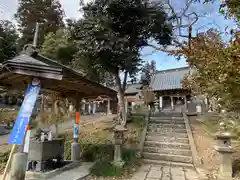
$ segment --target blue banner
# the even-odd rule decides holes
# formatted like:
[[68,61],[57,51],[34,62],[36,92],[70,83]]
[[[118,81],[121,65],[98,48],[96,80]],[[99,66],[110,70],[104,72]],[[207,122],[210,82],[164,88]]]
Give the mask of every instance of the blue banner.
[[33,79],[32,83],[29,86],[26,92],[23,102],[21,106],[14,126],[12,131],[11,132],[8,144],[15,144],[20,145],[24,142],[23,141],[27,126],[29,123],[32,112],[40,90],[40,81],[36,79]]

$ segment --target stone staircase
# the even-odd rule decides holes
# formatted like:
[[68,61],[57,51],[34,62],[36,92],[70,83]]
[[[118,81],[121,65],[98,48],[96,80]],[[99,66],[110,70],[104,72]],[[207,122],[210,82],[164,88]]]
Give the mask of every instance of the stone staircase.
[[180,112],[169,112],[165,113],[161,112],[159,113],[154,113],[150,118],[148,123],[147,132],[144,144],[143,153],[143,160],[145,163],[158,164],[170,165],[183,166],[193,167],[193,160],[187,132],[184,120]]

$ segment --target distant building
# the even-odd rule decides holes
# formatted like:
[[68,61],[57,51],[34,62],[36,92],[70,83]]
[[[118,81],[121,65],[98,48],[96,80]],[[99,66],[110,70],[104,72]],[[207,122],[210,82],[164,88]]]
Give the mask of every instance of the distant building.
[[[144,99],[141,93],[142,84],[138,83],[134,83],[136,84],[127,84],[126,86],[125,95],[124,93],[126,106],[127,110],[128,108],[132,108],[136,105],[142,104],[144,103]],[[117,87],[116,86],[114,87],[111,88],[117,91]]]

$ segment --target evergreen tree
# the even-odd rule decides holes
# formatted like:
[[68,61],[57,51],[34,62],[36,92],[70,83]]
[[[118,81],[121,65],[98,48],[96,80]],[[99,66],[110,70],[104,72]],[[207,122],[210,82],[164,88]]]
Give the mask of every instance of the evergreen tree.
[[[73,38],[76,39],[78,51],[76,55],[80,61],[83,57],[90,60],[95,64],[110,73],[114,75],[118,87],[120,110],[122,114],[123,121],[120,123],[125,126],[127,121],[124,95],[126,88],[127,78],[136,75],[141,64],[142,60],[139,53],[142,48],[149,45],[148,43],[149,39],[153,39],[160,45],[167,45],[171,43],[172,31],[172,27],[168,19],[169,19],[164,7],[161,5],[153,5],[147,1],[139,0],[134,0],[130,1],[126,0],[118,0],[108,1],[96,0],[83,6],[83,18],[78,22],[74,32]],[[120,74],[123,74],[123,79],[120,78]]]
[[38,38],[38,46],[39,48],[42,44],[44,40],[44,36],[50,32],[54,32],[55,33],[59,28],[64,26],[63,19],[64,13],[61,6],[60,2],[57,0],[19,0],[17,12],[15,15],[15,17],[18,23],[20,34],[21,32],[22,36],[19,41],[20,48],[21,47],[26,44],[31,43],[32,43],[34,35],[35,25],[36,27],[36,22],[40,23],[39,33]]
[[0,26],[0,62],[2,62],[11,58],[15,56],[16,52],[17,41],[19,37],[17,33],[16,28],[10,21],[1,21]]
[[148,62],[146,62],[142,69],[141,75],[141,79],[140,82],[144,85],[149,85],[151,81],[151,79],[155,73],[156,71],[156,63],[153,59],[150,63]]

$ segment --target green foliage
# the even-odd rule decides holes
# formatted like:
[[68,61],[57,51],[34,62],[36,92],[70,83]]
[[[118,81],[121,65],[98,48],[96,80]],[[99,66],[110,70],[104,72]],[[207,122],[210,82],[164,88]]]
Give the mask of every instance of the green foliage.
[[108,158],[97,161],[95,165],[93,166],[91,170],[91,174],[95,176],[109,177],[114,176],[120,176],[127,172],[130,172],[132,167],[136,166],[138,164],[138,160],[136,157],[137,150],[133,149],[123,149],[122,155],[123,159],[125,162],[125,164],[123,168],[116,167],[111,163],[113,158],[113,155],[109,160]]
[[[126,163],[124,167],[120,168],[115,167],[110,163],[113,161],[114,153],[114,145],[112,144],[107,144],[101,141],[92,144],[86,141],[81,141],[80,139],[80,144],[82,152],[82,160],[86,162],[96,162],[96,164],[92,167],[91,172],[92,175],[97,176],[101,176],[105,177],[110,176],[119,176],[123,175],[123,173],[130,171],[133,166],[137,165],[139,161],[136,157],[137,151],[139,150],[133,149],[123,149],[123,159]],[[65,143],[65,159],[70,160],[71,158],[71,145],[72,141],[69,141]]]
[[219,131],[220,126],[220,122],[221,124],[223,122],[226,126],[227,131],[232,133],[235,137],[235,139],[240,139],[240,124],[239,120],[240,118],[240,114],[235,113],[231,112],[228,112],[224,113],[213,113],[209,116],[205,118],[204,122],[203,122],[206,128],[210,133],[214,134]]
[[[225,1],[225,2],[221,4],[220,10],[220,14],[221,13],[227,16],[231,16],[234,17],[240,24],[240,1],[238,0],[229,0]],[[224,10],[225,7],[227,7],[227,11]]]
[[191,74],[190,78],[186,78],[183,82],[184,88],[189,88],[197,94],[206,94],[217,99],[217,103],[221,104],[223,109],[230,111],[240,112],[240,93],[239,89],[240,79],[239,80],[240,74],[240,63],[239,59],[240,55],[240,46],[239,42],[240,38],[236,35],[236,40],[227,44],[222,40],[218,32],[213,30],[209,30],[204,34],[199,35],[199,36],[192,40],[191,48],[186,54],[189,63],[194,69],[195,73]]
[[63,19],[64,13],[61,6],[60,2],[57,0],[19,0],[18,3],[18,7],[17,12],[15,15],[16,20],[17,20],[20,32],[22,36],[19,42],[21,47],[24,45],[29,43],[32,44],[35,30],[36,22],[40,23],[39,33],[38,40],[38,47],[42,47],[41,46],[44,40],[44,36],[51,32],[55,33],[58,29],[64,26]]
[[[81,59],[75,60],[75,55],[77,51],[74,41],[71,37],[69,31],[72,28],[66,28],[64,29],[60,29],[55,33],[51,32],[45,36],[45,39],[41,49],[41,54],[51,59],[56,60],[63,64],[71,66],[77,70],[81,70],[85,76],[87,78],[91,80],[99,83],[106,84],[106,86],[113,86],[115,83],[115,78],[109,73],[100,68],[96,65],[91,63],[92,62],[82,57]],[[74,26],[74,22],[72,22],[71,26]]]
[[0,21],[0,62],[2,62],[6,60],[10,59],[16,55],[17,43],[17,41],[19,37],[17,33],[16,26],[15,28],[14,24],[9,21],[5,20],[7,21]]
[[141,76],[141,83],[144,85],[149,85],[151,81],[151,79],[154,73],[156,73],[156,63],[153,59],[150,63],[148,62],[146,62],[142,69]]
[[5,164],[8,160],[10,152],[9,150],[8,152],[2,153],[0,153],[0,164]]
[[[83,59],[89,62],[93,66],[105,70],[116,78],[116,83],[119,89],[122,117],[122,125],[126,125],[126,113],[124,99],[124,93],[126,89],[127,76],[134,77],[139,70],[142,60],[140,57],[140,51],[143,47],[148,46],[149,39],[154,39],[159,45],[167,45],[171,43],[172,29],[171,24],[169,23],[167,14],[165,13],[163,5],[153,5],[147,1],[143,0],[135,0],[131,1],[125,0],[117,0],[107,1],[97,0],[86,4],[82,7],[83,18],[79,20],[73,29],[73,39],[76,39],[77,52],[75,61],[80,61]],[[123,81],[121,82],[120,73],[124,73]]]
[[111,164],[111,162],[107,161],[99,161],[92,167],[91,172],[91,174],[95,176],[107,177],[120,176],[122,175],[123,171],[123,169],[121,168],[116,167]]
[[10,153],[10,151],[8,151],[4,153],[0,153],[0,171],[3,171],[5,167],[9,157]]
[[160,44],[166,44],[170,43],[171,37],[171,28],[167,21],[167,15],[164,11],[163,7],[159,6],[152,6],[145,1],[139,0],[130,1],[124,0],[104,1],[98,0],[87,4],[83,8],[83,19],[79,20],[74,30],[74,39],[77,39],[78,54],[77,55],[81,60],[82,56],[92,62],[92,64],[98,64],[100,68],[103,68],[117,76],[119,75],[119,71],[127,71],[130,75],[136,73],[141,62],[140,56],[139,52],[143,46],[147,46],[149,38],[153,38]]
[[142,113],[132,113],[132,114],[128,116],[127,122],[129,122],[130,124],[130,122],[138,126],[142,127],[145,123],[145,117],[146,115]]
[[42,54],[47,57],[54,60],[57,60],[63,64],[70,65],[73,59],[76,50],[73,43],[70,39],[70,35],[67,29],[59,29],[56,33],[52,32],[48,33],[45,37],[45,39],[41,49],[41,54]]

